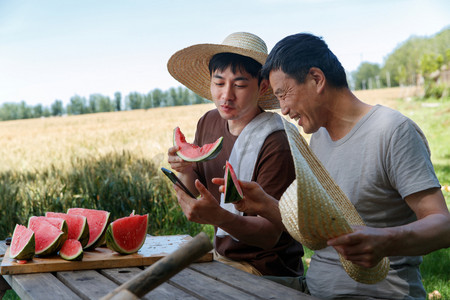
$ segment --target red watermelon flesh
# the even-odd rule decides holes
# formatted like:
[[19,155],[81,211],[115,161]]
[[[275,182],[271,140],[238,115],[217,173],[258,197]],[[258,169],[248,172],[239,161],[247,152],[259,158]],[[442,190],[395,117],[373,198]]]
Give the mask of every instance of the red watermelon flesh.
[[30,229],[22,225],[16,224],[14,232],[12,238],[10,248],[10,257],[14,259],[25,260],[32,259],[35,254],[35,243],[34,232]]
[[173,134],[174,144],[179,147],[179,150],[175,153],[185,161],[198,162],[210,160],[214,158],[218,155],[222,148],[223,137],[219,137],[215,142],[209,144],[205,144],[201,147],[197,145],[186,142],[185,136],[181,131],[179,127],[176,127]]
[[60,249],[65,239],[64,232],[59,229],[53,225],[43,218],[35,218],[31,217],[29,223],[29,227],[35,234],[35,255],[47,255],[55,253]]
[[44,220],[48,222],[54,226],[62,231],[64,231],[65,228],[66,230],[65,220],[61,218],[57,217],[53,217],[37,216],[31,216],[29,220],[28,227],[30,227],[30,224],[34,222],[39,222],[42,220]]
[[73,260],[82,260],[83,254],[83,248],[81,244],[78,240],[73,239],[69,239],[64,242],[64,243],[59,253],[62,258],[66,260],[72,261]]
[[141,248],[145,241],[147,233],[148,219],[148,214],[144,215],[134,215],[127,217],[120,218],[110,224],[106,234],[106,238],[107,246],[111,249],[123,254],[128,254],[137,252]]
[[[86,217],[81,215],[75,215],[63,213],[50,212],[46,212],[46,217],[50,217],[61,218],[65,220],[66,220],[68,227],[68,239],[72,239],[79,240],[83,243],[83,241],[81,241],[83,233],[84,227],[84,226],[88,226],[87,223]],[[88,241],[87,240],[84,246],[86,246],[86,245]]]
[[110,213],[106,211],[102,210],[89,209],[85,208],[70,208],[66,214],[72,215],[70,214],[77,215],[81,215],[86,217],[89,228],[89,240],[84,249],[93,249],[101,245],[104,241],[105,232],[109,222]]

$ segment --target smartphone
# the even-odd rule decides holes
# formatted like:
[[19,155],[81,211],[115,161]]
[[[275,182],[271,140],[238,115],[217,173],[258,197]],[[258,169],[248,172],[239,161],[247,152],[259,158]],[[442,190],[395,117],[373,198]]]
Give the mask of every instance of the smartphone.
[[180,187],[183,191],[191,197],[195,199],[196,198],[188,189],[176,175],[171,171],[163,167],[161,169],[164,174],[175,184]]

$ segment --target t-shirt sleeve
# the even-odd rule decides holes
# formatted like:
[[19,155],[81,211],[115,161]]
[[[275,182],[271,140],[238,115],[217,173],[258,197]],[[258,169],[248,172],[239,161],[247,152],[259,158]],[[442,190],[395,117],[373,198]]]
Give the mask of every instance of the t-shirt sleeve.
[[266,192],[275,198],[279,199],[295,178],[295,169],[292,156],[286,134],[284,131],[276,131],[267,137],[265,142],[261,148],[253,176],[252,180],[258,182],[264,190]]
[[387,172],[390,180],[393,187],[395,187],[403,198],[409,195],[428,189],[441,186],[435,174],[433,166],[430,157],[430,153],[426,139],[423,133],[417,125],[412,120],[406,120],[392,134],[386,158]]

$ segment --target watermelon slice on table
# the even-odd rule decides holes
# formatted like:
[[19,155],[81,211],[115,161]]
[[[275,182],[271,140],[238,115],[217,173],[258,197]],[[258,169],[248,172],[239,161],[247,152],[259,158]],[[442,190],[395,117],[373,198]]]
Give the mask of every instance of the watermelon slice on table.
[[135,214],[128,217],[124,217],[116,220],[109,225],[106,234],[106,241],[107,247],[122,254],[129,254],[137,252],[141,248],[145,241],[147,235],[148,219],[148,214],[142,215],[137,215]]
[[86,217],[89,229],[89,240],[87,245],[83,248],[87,250],[94,249],[101,245],[105,242],[105,237],[106,229],[110,221],[110,213],[106,211],[102,210],[91,209],[83,208],[70,208],[67,212],[67,214],[72,215],[81,215]]
[[62,219],[66,220],[68,228],[68,239],[72,239],[79,240],[82,246],[84,247],[88,244],[89,238],[89,228],[86,217],[81,215],[70,214],[62,213],[51,212],[47,212],[46,217],[62,218]]
[[57,252],[61,247],[66,237],[63,231],[62,231],[52,224],[48,222],[45,218],[35,218],[31,217],[29,223],[29,228],[34,231],[35,235],[35,256],[44,256],[53,254]]
[[63,240],[66,240],[68,237],[68,225],[66,221],[64,219],[55,217],[35,216],[31,216],[28,222],[28,226],[30,229],[30,224],[34,222],[39,222],[42,220],[44,220],[48,222],[65,233],[64,234]]
[[243,198],[243,194],[242,190],[238,181],[238,179],[233,169],[231,164],[227,161],[226,162],[225,173],[224,180],[225,178],[224,195],[224,202],[226,203],[230,203],[238,201],[242,199]]
[[187,142],[184,135],[181,131],[179,127],[175,127],[173,136],[174,142],[174,146],[178,146],[179,150],[175,153],[185,161],[194,162],[198,162],[210,160],[214,158],[218,155],[222,148],[223,137],[218,138],[214,143],[206,144],[201,147]]
[[35,236],[34,232],[30,229],[22,225],[16,224],[13,234],[10,247],[10,258],[20,260],[30,260],[34,257],[35,253]]
[[78,261],[82,260],[83,256],[83,247],[81,243],[77,240],[73,239],[69,239],[64,242],[64,243],[62,247],[59,252],[61,258],[62,258],[69,261]]

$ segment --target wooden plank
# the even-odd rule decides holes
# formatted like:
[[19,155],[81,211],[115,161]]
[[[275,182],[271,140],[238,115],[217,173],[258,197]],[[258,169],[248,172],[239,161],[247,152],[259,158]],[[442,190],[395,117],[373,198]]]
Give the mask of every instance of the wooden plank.
[[219,281],[238,288],[256,296],[266,299],[300,299],[311,300],[316,298],[291,288],[282,285],[259,276],[253,275],[237,269],[217,261],[203,264],[192,264],[189,268],[208,276],[215,278]]
[[41,274],[37,274],[7,275],[2,275],[16,293],[22,300],[33,300],[44,299],[49,300],[72,299],[77,300],[81,299],[67,287],[50,273],[45,273]]
[[68,287],[72,290],[83,299],[98,299],[107,294],[112,290],[116,288],[117,284],[102,275],[94,270],[89,270],[85,271],[81,271],[59,272],[55,276]]
[[[114,251],[104,247],[99,247],[94,250],[85,252],[82,261],[67,261],[61,258],[57,255],[50,257],[40,258],[36,257],[25,264],[19,264],[13,259],[9,258],[9,247],[6,251],[6,253],[1,263],[0,274],[5,275],[44,272],[66,271],[73,270],[86,270],[108,268],[133,267],[138,266],[147,266],[152,264],[183,246],[192,238],[188,235],[177,235],[173,236],[148,236],[143,246],[138,253],[127,255],[121,255]],[[213,260],[211,251],[198,260],[200,262]]]
[[0,262],[2,261],[2,257],[3,258],[7,248],[5,241],[0,241]]
[[[208,276],[202,274],[191,269],[187,268],[182,271],[170,279],[169,283],[190,293],[197,297],[206,299],[225,300],[235,299],[240,300],[244,299],[248,300],[253,299],[262,299],[260,298],[233,287]],[[286,297],[281,299],[287,299]]]
[[[192,296],[182,290],[178,289],[177,287],[173,286],[166,282],[162,284],[153,290],[148,293],[143,299],[152,300],[166,300],[179,299],[194,300],[198,298]],[[116,283],[120,285],[127,281],[142,271],[140,268],[116,268],[114,269],[105,269],[98,271],[103,275]]]

